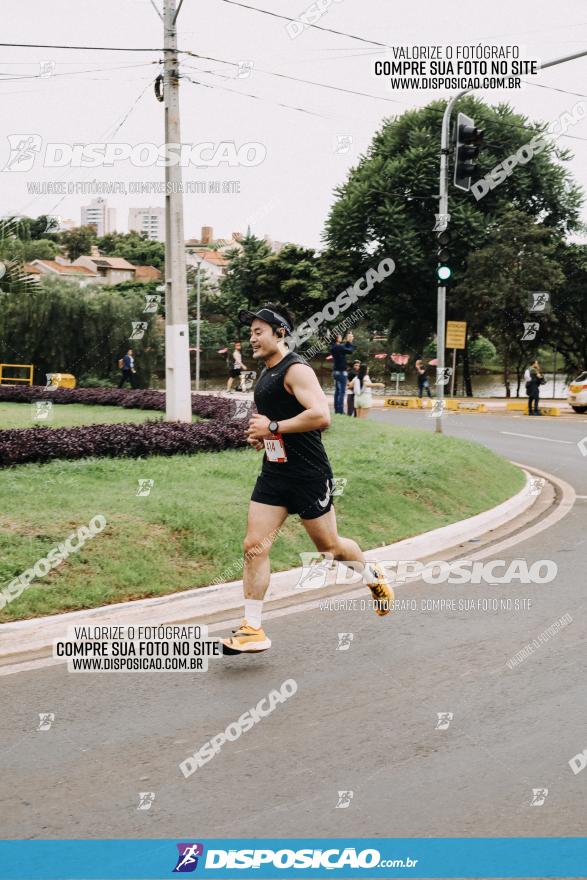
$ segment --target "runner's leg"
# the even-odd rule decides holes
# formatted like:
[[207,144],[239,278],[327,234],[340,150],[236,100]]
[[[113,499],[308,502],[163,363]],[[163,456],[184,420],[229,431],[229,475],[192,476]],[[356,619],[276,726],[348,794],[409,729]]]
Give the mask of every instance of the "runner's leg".
[[289,514],[285,507],[274,506],[251,501],[249,507],[247,530],[243,545],[244,553],[243,588],[245,600],[263,600],[270,581],[270,573],[269,552],[277,532]]
[[373,598],[373,608],[379,616],[387,615],[393,606],[394,593],[389,584],[382,569],[378,566],[367,562],[359,546],[354,540],[342,537],[338,534],[335,511],[332,507],[327,513],[315,519],[302,520],[303,525],[319,552],[332,554],[334,559],[342,561],[360,563],[350,567],[360,573],[363,581],[370,588]]
[[335,511],[333,507],[325,514],[317,518],[306,520],[301,520],[309,536],[319,552],[331,553],[334,559],[342,561],[356,561],[364,564],[366,560],[358,544],[352,539],[345,538],[338,535]]

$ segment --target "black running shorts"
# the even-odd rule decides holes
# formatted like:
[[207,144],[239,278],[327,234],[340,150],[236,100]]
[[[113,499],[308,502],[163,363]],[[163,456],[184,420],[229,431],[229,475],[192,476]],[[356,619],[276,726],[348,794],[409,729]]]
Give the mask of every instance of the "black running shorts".
[[260,473],[252,493],[251,500],[260,503],[275,506],[285,507],[289,514],[297,514],[303,519],[315,519],[327,513],[332,507],[332,493],[335,487],[332,478],[319,476],[315,479],[294,479],[290,477],[286,479],[277,474]]

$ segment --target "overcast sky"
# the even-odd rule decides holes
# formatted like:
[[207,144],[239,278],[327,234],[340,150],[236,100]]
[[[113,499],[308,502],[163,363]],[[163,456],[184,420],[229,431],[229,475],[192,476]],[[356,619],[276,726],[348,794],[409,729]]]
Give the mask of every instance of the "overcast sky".
[[[286,21],[217,0],[184,0],[178,21],[178,45],[183,49],[231,62],[250,61],[254,66],[249,78],[236,78],[236,66],[182,56],[182,72],[213,88],[181,81],[181,142],[258,142],[267,156],[257,167],[184,168],[184,181],[240,181],[240,192],[185,195],[185,237],[199,236],[201,225],[213,225],[216,237],[251,226],[253,233],[317,247],[335,188],[366,149],[383,118],[448,95],[444,92],[391,91],[385,81],[372,76],[372,62],[387,50],[348,37],[309,28],[293,40],[286,31]],[[37,134],[46,142],[86,143],[110,140],[128,144],[163,143],[163,105],[155,100],[150,84],[160,69],[161,52],[120,52],[2,47],[0,67],[4,134]],[[486,4],[464,4],[458,0],[333,0],[318,25],[391,45],[519,44],[525,57],[542,61],[587,49],[587,9],[581,0],[559,0],[539,7],[534,0],[499,0]],[[162,44],[162,24],[149,0],[23,0],[3,6],[3,42],[159,48]],[[80,207],[93,196],[30,195],[26,184],[47,181],[163,181],[164,168],[135,168],[128,161],[110,168],[43,168],[38,160],[30,172],[4,171],[0,176],[2,191],[0,213],[55,213],[80,223]],[[484,92],[481,96],[491,103],[506,102],[533,119],[553,120],[581,99],[556,89],[587,94],[587,57],[547,71],[531,80],[549,88],[530,85],[519,91]],[[560,140],[575,153],[570,166],[576,180],[587,189],[587,120],[567,130],[573,137]],[[117,209],[117,227],[126,232],[129,206],[164,205],[164,195],[107,196],[107,201]],[[307,0],[242,0],[294,18],[310,6]],[[272,76],[261,71],[271,71],[374,95],[357,96]],[[41,61],[54,62],[54,74],[41,78],[36,78]],[[10,156],[8,138],[0,139],[0,168]],[[342,153],[334,151],[339,138],[343,139]]]

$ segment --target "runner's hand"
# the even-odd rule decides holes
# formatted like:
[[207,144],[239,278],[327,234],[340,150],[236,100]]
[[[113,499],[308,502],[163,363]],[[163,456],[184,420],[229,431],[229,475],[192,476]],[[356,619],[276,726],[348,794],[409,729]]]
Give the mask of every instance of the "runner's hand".
[[247,432],[248,438],[258,441],[269,439],[273,436],[269,430],[270,421],[267,417],[257,414],[250,419]]
[[264,445],[262,441],[258,440],[255,440],[251,438],[247,438],[247,443],[252,446],[255,450],[259,451],[264,449]]

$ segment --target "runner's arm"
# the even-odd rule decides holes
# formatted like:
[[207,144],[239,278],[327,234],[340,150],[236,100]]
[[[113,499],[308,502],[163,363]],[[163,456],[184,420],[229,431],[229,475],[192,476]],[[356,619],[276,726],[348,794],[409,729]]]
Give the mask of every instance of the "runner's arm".
[[[327,399],[312,368],[303,364],[293,364],[287,372],[284,383],[286,390],[295,396],[299,403],[305,408],[303,412],[293,418],[279,421],[279,433],[301,433],[313,430],[323,430],[330,426],[331,419]],[[254,415],[250,420],[248,432],[249,438],[258,440],[269,439],[273,436],[268,429],[270,419],[260,415]]]

